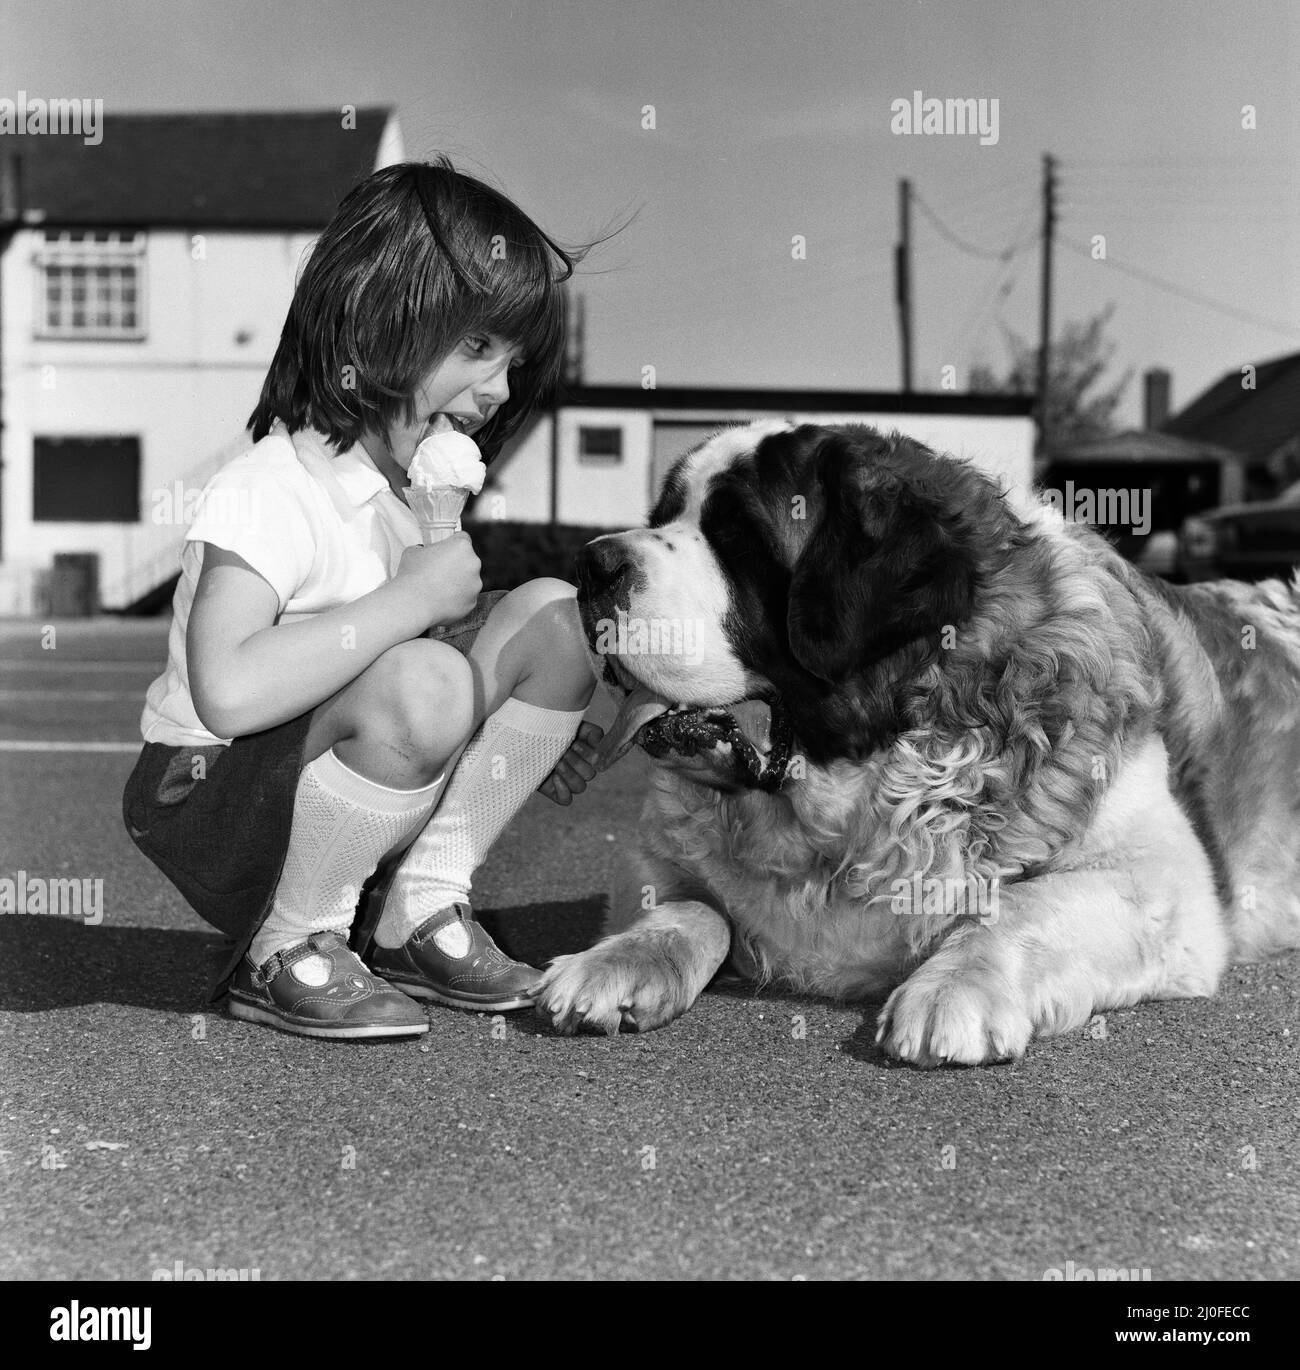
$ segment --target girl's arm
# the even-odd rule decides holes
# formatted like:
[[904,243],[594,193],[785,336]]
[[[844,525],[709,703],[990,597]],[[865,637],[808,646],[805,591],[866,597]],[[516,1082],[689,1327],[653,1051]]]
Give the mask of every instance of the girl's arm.
[[238,555],[209,543],[203,543],[203,563],[187,627],[187,660],[190,688],[198,718],[217,737],[239,737],[277,725],[315,708],[362,673],[381,654],[398,643],[418,637],[433,623],[454,621],[470,613],[480,587],[479,564],[467,534],[460,533],[433,547],[407,547],[394,579],[349,604],[291,624],[275,624],[280,602],[273,587]]

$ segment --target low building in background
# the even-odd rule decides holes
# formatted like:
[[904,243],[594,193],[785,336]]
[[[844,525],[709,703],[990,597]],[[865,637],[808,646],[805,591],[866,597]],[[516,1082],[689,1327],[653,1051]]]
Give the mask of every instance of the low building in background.
[[1122,554],[1153,574],[1171,576],[1176,570],[1178,531],[1187,518],[1223,502],[1241,498],[1244,460],[1236,453],[1209,443],[1195,442],[1148,430],[1133,430],[1054,448],[1040,474],[1040,484],[1054,500],[1058,498],[1068,517],[1073,512],[1108,536]]
[[0,614],[46,612],[50,568],[57,554],[86,554],[98,560],[100,600],[110,610],[151,602],[175,573],[186,526],[206,479],[245,442],[244,429],[276,346],[304,252],[352,185],[378,167],[403,159],[401,131],[391,109],[375,108],[300,112],[109,115],[98,146],[77,138],[5,137],[0,146]]
[[552,413],[538,418],[489,468],[488,480],[472,511],[472,518],[624,528],[643,523],[669,469],[677,459],[723,427],[764,419],[827,424],[862,423],[899,431],[938,450],[966,458],[1010,487],[1026,487],[1032,480],[1034,435],[1030,397],[954,393],[838,392],[720,388],[569,385]]
[[1162,425],[1165,432],[1177,437],[1214,444],[1232,450],[1243,462],[1243,489],[1237,493],[1225,492],[1222,503],[1272,499],[1300,479],[1300,352],[1233,369]]

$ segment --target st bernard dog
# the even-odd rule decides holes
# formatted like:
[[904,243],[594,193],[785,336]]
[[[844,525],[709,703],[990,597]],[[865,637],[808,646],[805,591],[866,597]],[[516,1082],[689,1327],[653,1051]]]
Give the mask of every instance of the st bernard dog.
[[1014,500],[971,465],[869,427],[763,424],[723,431],[675,465],[646,528],[597,538],[579,557],[579,603],[588,635],[624,705],[603,744],[607,764],[636,742],[656,759],[635,859],[600,943],[551,964],[538,987],[538,1008],[560,1031],[654,1029],[685,1013],[726,960],[753,980],[844,1000],[885,997],[877,1039],[891,1055],[922,1066],[1017,1059],[1033,1037],[1078,1029],[1096,1012],[1151,999],[1212,995],[1226,966],[1300,946],[1300,583],[1169,585],[1143,577],[1090,528],[1066,524],[1048,504]]

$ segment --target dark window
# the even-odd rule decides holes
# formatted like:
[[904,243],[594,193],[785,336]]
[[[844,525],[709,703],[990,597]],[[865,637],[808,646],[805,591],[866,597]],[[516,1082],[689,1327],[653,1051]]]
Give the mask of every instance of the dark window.
[[34,443],[33,517],[35,521],[139,522],[140,446],[139,437],[111,437],[36,437]]
[[618,427],[594,427],[582,426],[579,431],[579,460],[585,462],[612,464],[620,462],[622,458],[623,430]]

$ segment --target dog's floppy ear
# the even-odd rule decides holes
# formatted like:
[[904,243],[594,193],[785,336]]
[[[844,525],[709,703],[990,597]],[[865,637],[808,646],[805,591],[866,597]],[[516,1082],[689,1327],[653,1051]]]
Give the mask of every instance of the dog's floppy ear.
[[[832,434],[818,455],[823,501],[821,517],[792,573],[787,626],[792,655],[808,671],[831,684],[848,678],[913,641],[965,621],[971,610],[978,564],[978,543],[965,470],[908,441],[863,431]],[[993,526],[984,535],[996,536]]]

